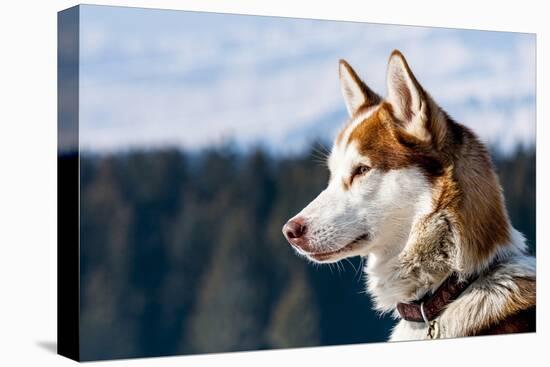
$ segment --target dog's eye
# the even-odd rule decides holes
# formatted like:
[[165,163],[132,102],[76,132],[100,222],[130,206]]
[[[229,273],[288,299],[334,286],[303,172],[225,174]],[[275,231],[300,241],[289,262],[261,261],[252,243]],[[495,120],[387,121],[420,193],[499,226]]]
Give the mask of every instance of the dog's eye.
[[351,179],[352,183],[355,177],[363,175],[369,172],[371,168],[368,166],[364,165],[360,165],[356,167],[355,167],[353,172],[352,175]]

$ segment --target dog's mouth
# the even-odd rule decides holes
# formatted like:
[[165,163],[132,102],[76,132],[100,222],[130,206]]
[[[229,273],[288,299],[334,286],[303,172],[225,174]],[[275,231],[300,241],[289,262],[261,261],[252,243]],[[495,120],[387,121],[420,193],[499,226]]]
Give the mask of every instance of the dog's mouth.
[[333,260],[336,258],[340,259],[346,257],[342,255],[352,252],[358,249],[363,243],[369,239],[369,235],[370,234],[366,233],[359,236],[344,246],[336,250],[324,252],[307,252],[306,255],[311,258],[319,262],[323,262],[329,260]]

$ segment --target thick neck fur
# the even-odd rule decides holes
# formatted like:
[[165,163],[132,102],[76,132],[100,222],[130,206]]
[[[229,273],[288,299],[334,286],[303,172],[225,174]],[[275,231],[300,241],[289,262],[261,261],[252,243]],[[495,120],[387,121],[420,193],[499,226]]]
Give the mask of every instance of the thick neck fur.
[[[410,231],[410,237],[397,236],[393,239],[400,242],[393,242],[386,249],[371,252],[368,256],[365,269],[368,290],[373,300],[375,309],[383,313],[391,312],[395,310],[397,303],[402,302],[409,302],[420,298],[428,292],[436,289],[450,272],[450,268],[446,263],[445,259],[441,259],[441,253],[433,253],[429,263],[421,255],[414,259],[404,259],[407,253],[406,248],[414,231]],[[432,269],[430,264],[438,263],[443,264],[442,269]],[[413,224],[411,228],[419,225]]]
[[[366,277],[368,291],[374,302],[374,308],[381,313],[394,312],[394,316],[398,316],[395,310],[398,302],[409,302],[419,299],[428,292],[434,292],[452,272],[458,272],[448,262],[442,261],[442,253],[434,254],[430,263],[434,264],[440,261],[441,267],[435,268],[425,264],[419,263],[414,264],[415,260],[411,259],[403,260],[403,249],[401,252],[381,251],[370,253],[367,258],[367,264],[364,269]],[[519,231],[512,229],[512,236],[510,242],[500,247],[487,262],[488,264],[494,261],[504,261],[513,257],[524,256],[526,248],[525,240]],[[393,247],[404,249],[406,245],[406,239],[401,246]],[[412,264],[404,264],[411,260]],[[412,272],[410,267],[415,268]]]
[[438,111],[437,118],[447,127],[438,131],[446,136],[438,138],[439,153],[446,158],[444,173],[433,183],[432,209],[427,213],[420,213],[409,224],[390,231],[392,235],[384,240],[384,244],[369,253],[366,269],[368,290],[373,299],[375,308],[382,313],[394,311],[397,303],[414,301],[435,290],[453,271],[464,279],[473,274],[478,274],[489,266],[495,258],[505,258],[525,252],[525,242],[522,236],[511,227],[505,207],[500,185],[493,169],[490,157],[485,148],[469,130],[449,119],[445,113],[432,104],[432,111]]

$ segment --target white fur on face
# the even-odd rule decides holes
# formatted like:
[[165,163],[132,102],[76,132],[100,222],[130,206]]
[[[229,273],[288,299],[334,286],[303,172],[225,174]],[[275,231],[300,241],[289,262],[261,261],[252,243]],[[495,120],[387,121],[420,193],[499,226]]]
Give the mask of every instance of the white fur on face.
[[[296,216],[304,219],[307,227],[307,238],[309,242],[309,251],[297,250],[315,262],[334,262],[345,258],[359,255],[364,256],[372,252],[395,254],[403,248],[410,232],[414,219],[426,214],[431,208],[431,186],[418,167],[413,167],[384,171],[374,168],[362,176],[357,176],[347,190],[343,183],[349,181],[355,167],[360,164],[372,167],[369,158],[360,153],[357,144],[347,144],[349,134],[357,124],[356,120],[351,122],[339,144],[335,144],[328,161],[331,177],[327,188]],[[362,122],[366,116],[361,116]]]

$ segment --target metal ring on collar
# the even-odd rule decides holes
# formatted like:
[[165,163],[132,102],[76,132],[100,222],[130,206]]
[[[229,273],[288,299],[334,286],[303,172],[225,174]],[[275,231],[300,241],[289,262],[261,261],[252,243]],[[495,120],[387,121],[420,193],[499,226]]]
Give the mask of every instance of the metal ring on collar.
[[424,308],[424,303],[423,301],[420,305],[420,309],[422,317],[424,321],[427,325],[429,325],[429,321],[425,313]]

